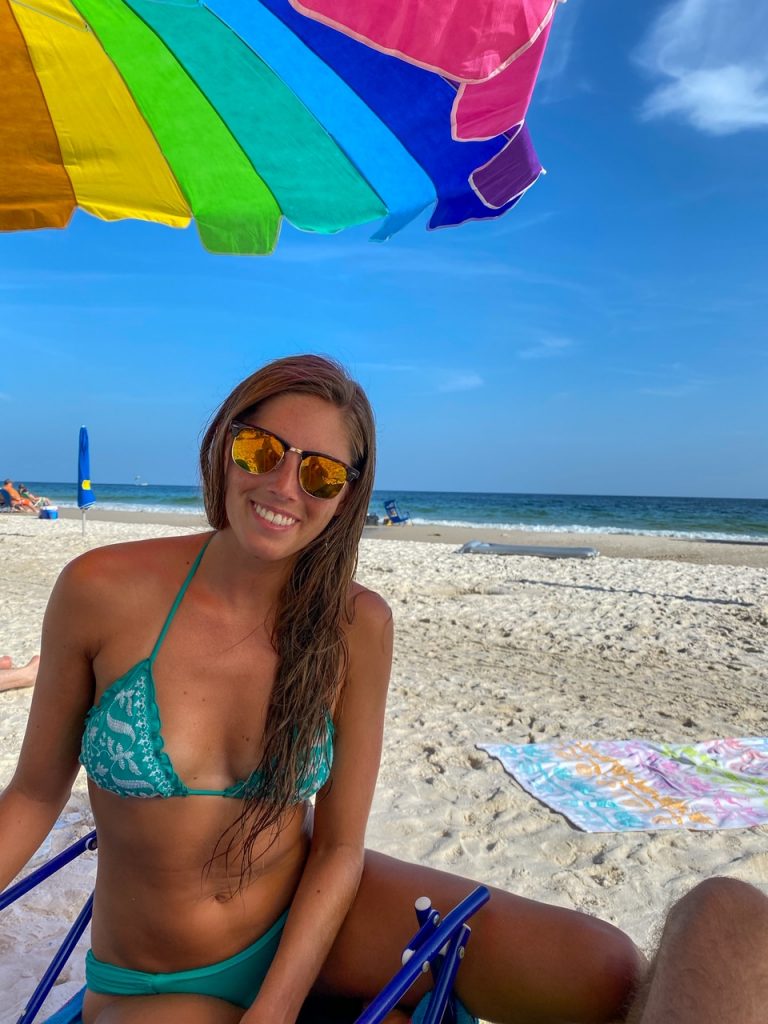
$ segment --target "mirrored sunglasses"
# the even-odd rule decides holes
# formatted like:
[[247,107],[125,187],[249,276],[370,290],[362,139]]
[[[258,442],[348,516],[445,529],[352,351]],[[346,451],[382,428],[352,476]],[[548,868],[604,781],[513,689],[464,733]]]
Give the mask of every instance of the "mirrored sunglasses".
[[298,477],[302,489],[310,496],[322,499],[331,499],[337,496],[347,482],[352,482],[360,476],[359,471],[323,453],[298,449],[273,433],[254,425],[233,421],[230,428],[233,435],[231,454],[234,462],[238,467],[253,475],[263,475],[276,469],[282,462],[287,452],[295,452],[300,458]]

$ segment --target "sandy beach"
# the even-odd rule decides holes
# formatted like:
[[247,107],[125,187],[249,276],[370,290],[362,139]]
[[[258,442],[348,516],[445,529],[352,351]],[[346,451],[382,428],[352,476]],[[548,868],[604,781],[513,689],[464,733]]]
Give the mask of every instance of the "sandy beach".
[[[649,952],[665,909],[697,881],[724,873],[768,889],[768,827],[699,832],[684,831],[584,834],[524,792],[476,744],[480,742],[528,743],[563,737],[586,739],[644,738],[677,741],[768,733],[768,545],[697,542],[635,535],[552,535],[434,527],[368,528],[361,545],[358,579],[391,602],[397,630],[383,762],[368,831],[370,847],[512,889],[526,896],[594,913],[621,926]],[[92,546],[205,528],[197,517],[91,512],[84,538],[74,509],[53,523],[11,514],[0,516],[0,650],[21,664],[38,651],[42,614],[56,575],[68,560]],[[5,914],[0,937],[0,1024],[13,1022],[90,888],[95,871],[95,855],[87,855]],[[519,543],[594,546],[602,556],[588,561],[456,554],[457,546],[470,538]],[[30,701],[29,690],[0,694],[0,785],[8,781],[18,754]],[[57,826],[33,864],[92,828],[83,773]],[[50,1012],[83,985],[82,951],[69,962],[48,1006]]]

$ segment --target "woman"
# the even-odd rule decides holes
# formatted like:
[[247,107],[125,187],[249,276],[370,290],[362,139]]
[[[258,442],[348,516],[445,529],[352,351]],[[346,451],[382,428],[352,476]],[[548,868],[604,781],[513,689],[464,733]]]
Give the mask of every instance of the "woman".
[[[65,804],[81,760],[86,769],[99,840],[99,860],[84,1010],[84,1024],[208,1024],[293,1022],[311,989],[363,1000],[371,998],[398,966],[400,951],[412,933],[412,899],[426,892],[444,909],[465,895],[472,882],[365,851],[362,842],[378,769],[392,642],[392,618],[386,602],[351,579],[374,478],[375,442],[372,412],[360,387],[336,364],[313,355],[277,360],[238,385],[213,418],[202,443],[201,464],[205,505],[212,533],[96,548],[68,565],[57,582],[45,617],[39,674],[18,769],[0,801],[0,886],[6,886],[39,845]],[[622,932],[591,918],[498,892],[478,916],[457,989],[471,1010],[491,1021],[605,1021],[617,1018],[637,975],[640,956]]]
[[23,499],[30,503],[34,508],[38,509],[46,507],[50,505],[50,500],[45,496],[39,496],[32,493],[22,482],[18,486],[18,491],[22,499]]

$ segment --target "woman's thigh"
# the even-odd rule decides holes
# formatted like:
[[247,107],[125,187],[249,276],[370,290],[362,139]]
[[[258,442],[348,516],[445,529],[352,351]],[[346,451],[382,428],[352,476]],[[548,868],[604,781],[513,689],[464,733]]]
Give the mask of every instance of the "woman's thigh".
[[[503,1022],[554,1021],[607,1021],[618,1019],[645,963],[629,938],[613,926],[583,914],[532,901],[494,888],[490,900],[470,921],[472,932],[457,980],[457,992],[471,1011],[486,1020]],[[425,894],[443,915],[479,884],[465,878],[367,851],[364,871],[357,896],[323,969],[317,986],[322,990],[370,1000],[399,967],[401,952],[416,929],[413,900]],[[406,1005],[415,1005],[428,984],[421,981]]]
[[87,991],[83,1011],[83,1024],[238,1024],[245,1012],[227,1001],[207,996],[180,994],[171,994],[140,996],[111,996]]

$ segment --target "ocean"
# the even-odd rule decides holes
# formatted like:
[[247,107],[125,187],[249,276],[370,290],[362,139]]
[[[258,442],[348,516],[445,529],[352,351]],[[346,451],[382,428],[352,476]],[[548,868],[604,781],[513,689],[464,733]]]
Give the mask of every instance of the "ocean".
[[[381,518],[384,514],[383,502],[391,498],[396,500],[401,513],[409,513],[414,523],[451,526],[484,526],[537,532],[624,533],[660,535],[697,539],[768,542],[768,500],[716,498],[525,494],[376,490],[369,510]],[[150,484],[102,484],[94,482],[94,493],[99,507],[107,509],[199,514],[203,511],[199,488]],[[76,505],[76,484],[25,481],[33,493],[47,495],[56,505],[72,507]]]

